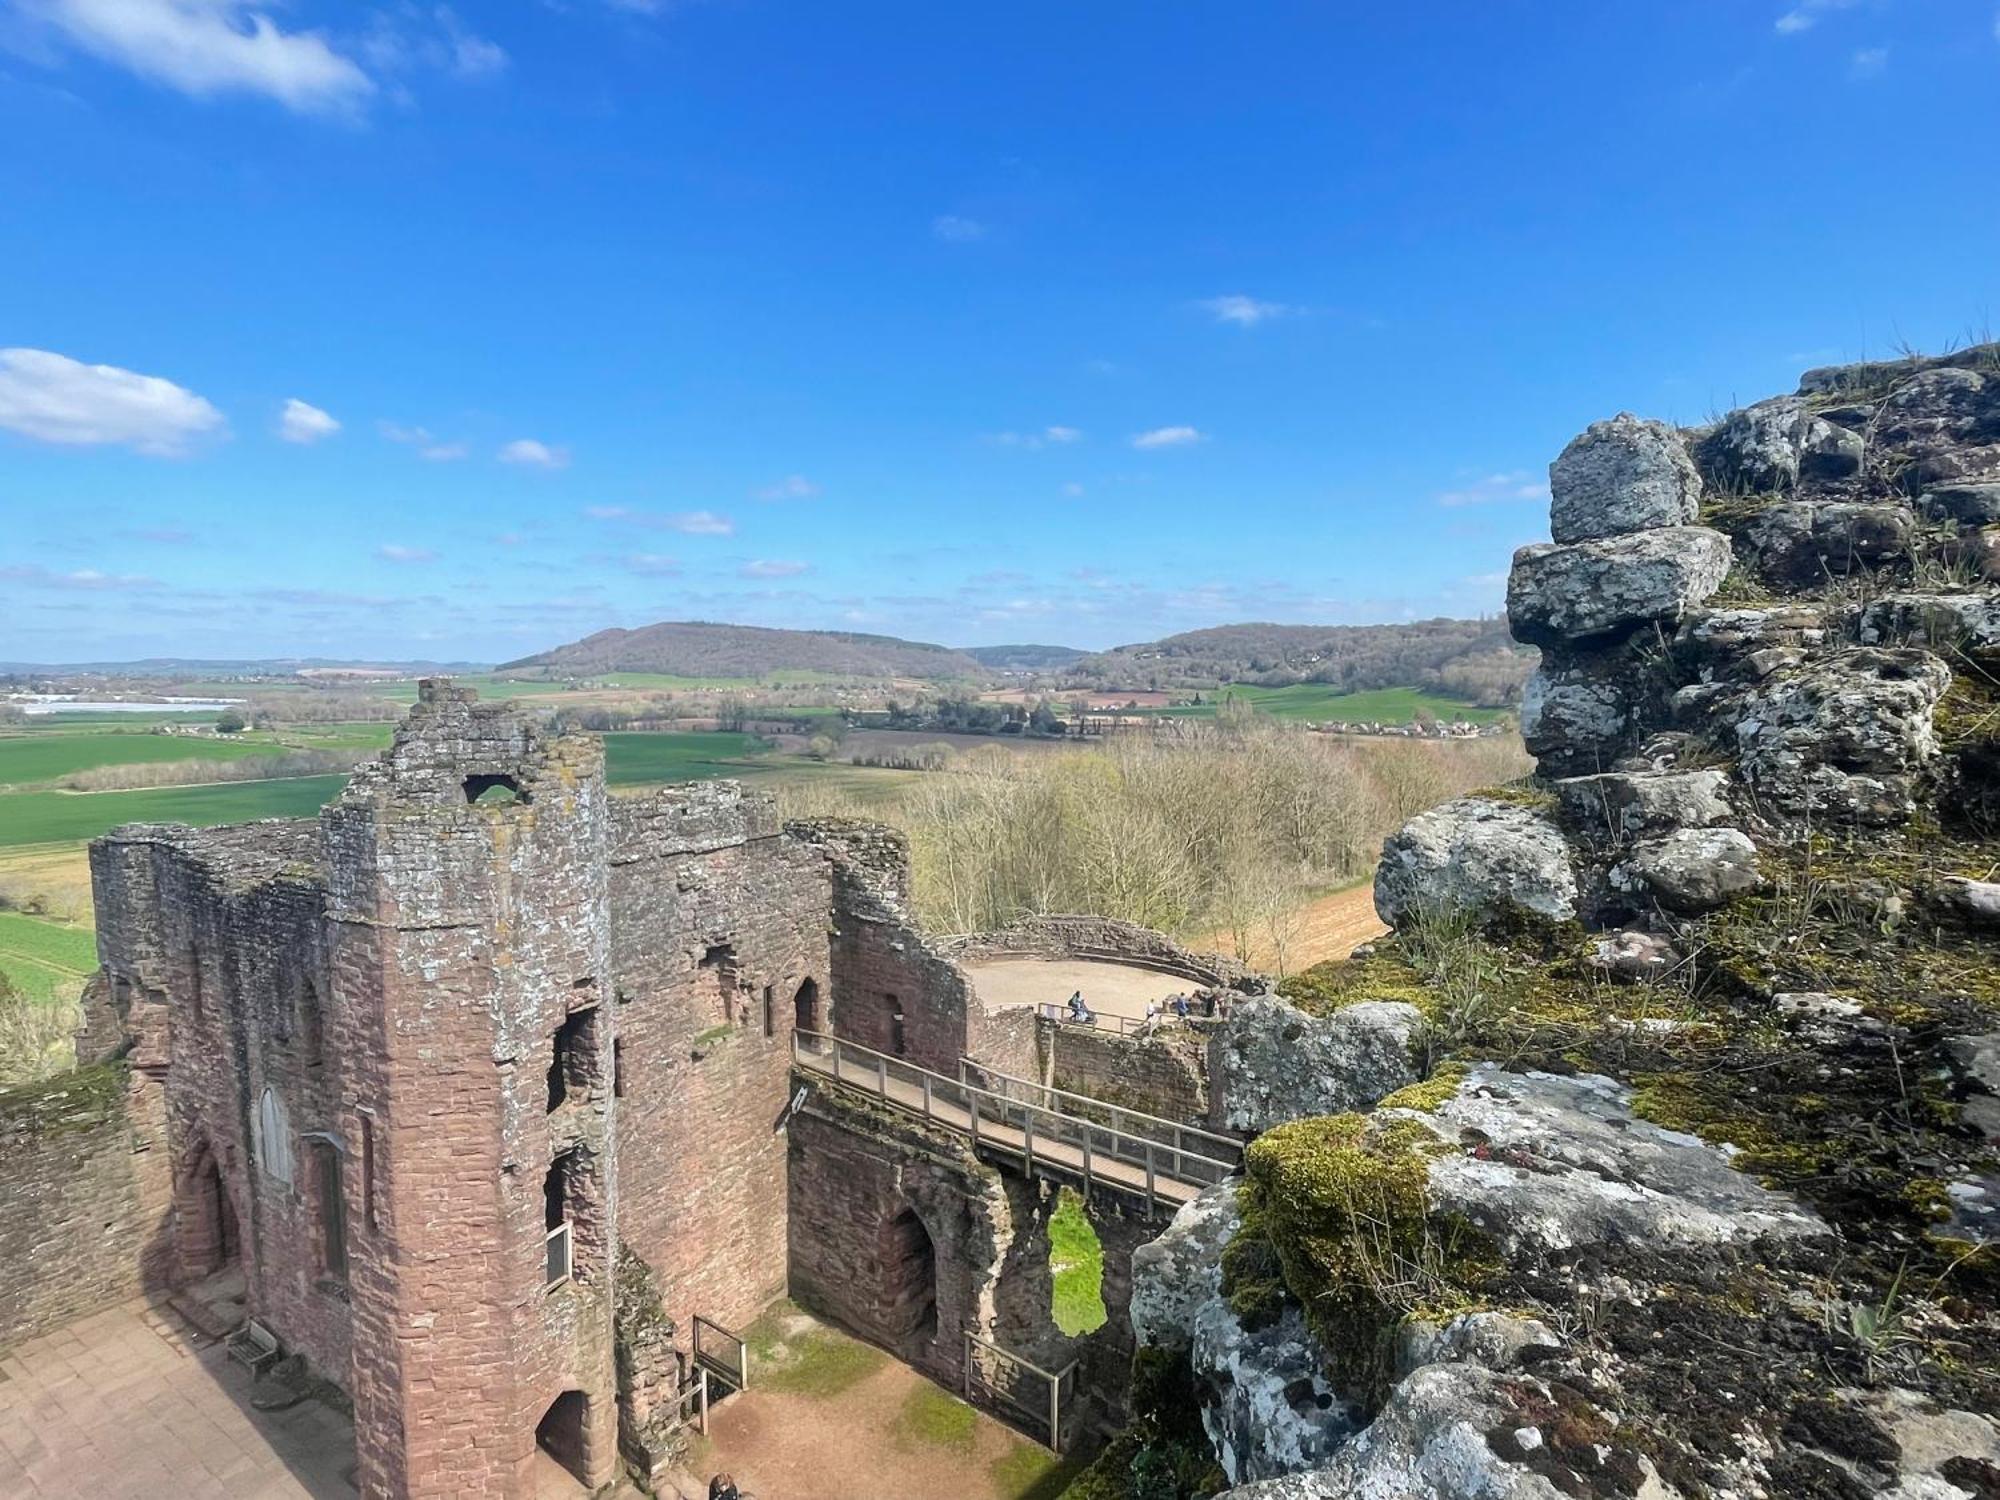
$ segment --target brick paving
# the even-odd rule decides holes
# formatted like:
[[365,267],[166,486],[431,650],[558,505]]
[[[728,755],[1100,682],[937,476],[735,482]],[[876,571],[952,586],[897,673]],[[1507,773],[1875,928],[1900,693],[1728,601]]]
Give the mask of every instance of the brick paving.
[[254,1412],[249,1408],[250,1376],[213,1343],[173,1315],[140,1299],[95,1314],[0,1354],[0,1495],[28,1500],[280,1500],[353,1500],[354,1440],[349,1419],[318,1402],[307,1401],[282,1412]]

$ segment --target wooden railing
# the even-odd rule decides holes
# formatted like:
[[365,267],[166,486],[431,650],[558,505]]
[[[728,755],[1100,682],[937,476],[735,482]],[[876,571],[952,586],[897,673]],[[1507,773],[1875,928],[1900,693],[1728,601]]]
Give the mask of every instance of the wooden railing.
[[968,1057],[961,1057],[959,1068],[961,1081],[1022,1103],[1037,1105],[1068,1117],[1106,1124],[1131,1137],[1154,1140],[1177,1153],[1190,1152],[1233,1163],[1232,1170],[1240,1168],[1244,1146],[1240,1139],[1105,1101],[1089,1095],[1062,1090],[994,1070]]
[[748,1388],[750,1365],[748,1344],[740,1335],[697,1313],[692,1319],[693,1362],[736,1390]]
[[[1041,1094],[1089,1107],[1089,1115],[945,1076],[852,1042],[796,1029],[792,1034],[793,1060],[797,1068],[854,1088],[934,1124],[967,1135],[976,1148],[1019,1160],[1031,1174],[1038,1170],[1143,1197],[1149,1207],[1171,1210],[1239,1170],[1241,1148],[1232,1140],[1059,1091],[1039,1090]],[[1122,1117],[1127,1125],[1144,1120],[1150,1133],[1138,1133],[1115,1122]]]
[[1075,1393],[1078,1362],[1073,1360],[1059,1371],[1049,1371],[989,1341],[968,1332],[966,1338],[963,1393],[967,1403],[991,1408],[994,1404],[1003,1405],[1034,1428],[1046,1432],[1046,1446],[1061,1454],[1068,1433],[1063,1416]]

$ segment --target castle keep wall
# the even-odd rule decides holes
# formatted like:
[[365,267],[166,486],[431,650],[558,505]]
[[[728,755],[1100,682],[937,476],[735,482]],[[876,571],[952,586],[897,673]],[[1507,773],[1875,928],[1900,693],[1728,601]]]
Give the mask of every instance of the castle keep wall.
[[743,1325],[784,1289],[787,1253],[786,1143],[775,1127],[791,1089],[791,1038],[802,1005],[823,1013],[832,981],[827,921],[832,875],[820,850],[783,838],[771,800],[730,783],[692,785],[613,805],[610,893],[620,1109],[620,1235],[654,1272],[668,1313],[682,1326],[696,1312],[733,1327]]

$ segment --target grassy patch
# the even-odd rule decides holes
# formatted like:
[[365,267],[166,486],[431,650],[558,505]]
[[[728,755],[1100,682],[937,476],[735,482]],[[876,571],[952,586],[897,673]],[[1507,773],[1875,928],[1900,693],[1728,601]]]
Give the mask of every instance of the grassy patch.
[[0,967],[20,993],[32,1001],[75,1000],[87,978],[97,965],[94,937],[90,929],[68,926],[12,912],[0,912]]
[[31,792],[0,795],[0,846],[91,839],[129,822],[152,822],[212,826],[268,818],[311,817],[338,793],[347,778],[336,775],[200,786],[97,793]]
[[110,730],[94,733],[27,733],[0,737],[0,785],[19,785],[48,781],[78,771],[110,766],[196,760],[231,760],[275,752],[269,739],[229,740]]
[[1002,1500],[1056,1500],[1085,1465],[1077,1458],[1063,1460],[1037,1445],[1018,1441],[1009,1451],[990,1465],[988,1471],[994,1488]]
[[789,1302],[781,1302],[765,1313],[745,1336],[752,1353],[753,1380],[764,1389],[822,1399],[838,1396],[880,1370],[890,1358],[884,1351],[814,1321]]
[[891,1423],[891,1437],[897,1446],[906,1449],[941,1448],[957,1452],[970,1452],[975,1445],[977,1434],[977,1414],[971,1406],[926,1381],[912,1389]]
[[1064,1188],[1049,1222],[1050,1262],[1052,1277],[1052,1318],[1063,1334],[1074,1337],[1095,1331],[1105,1323],[1108,1315],[1102,1297],[1104,1250],[1087,1216],[1082,1198],[1072,1189]]
[[1395,688],[1343,693],[1326,684],[1304,683],[1275,688],[1236,683],[1204,696],[1203,704],[1139,711],[1174,717],[1212,717],[1220,711],[1220,700],[1228,698],[1247,705],[1263,715],[1289,722],[1366,721],[1408,725],[1422,712],[1444,722],[1459,719],[1482,723],[1507,718],[1507,710],[1479,708],[1465,702],[1413,688]]
[[732,731],[660,732],[626,731],[605,734],[607,780],[612,786],[674,783],[757,774],[755,759],[768,754],[767,743],[752,735]]

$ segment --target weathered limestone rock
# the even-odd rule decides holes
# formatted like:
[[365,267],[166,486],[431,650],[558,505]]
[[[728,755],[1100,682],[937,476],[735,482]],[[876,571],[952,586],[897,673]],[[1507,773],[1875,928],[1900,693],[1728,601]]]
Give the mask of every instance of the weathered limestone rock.
[[1943,651],[1990,652],[2000,647],[2000,598],[1989,592],[1956,594],[1906,593],[1889,595],[1864,607],[1856,618],[1856,635],[1864,645],[1924,646]]
[[[1322,1469],[1224,1491],[1220,1500],[1562,1500],[1566,1492],[1519,1459],[1503,1457],[1489,1436],[1518,1429],[1516,1397],[1521,1390],[1540,1390],[1536,1381],[1497,1373],[1475,1364],[1432,1364],[1416,1370],[1396,1385],[1381,1413]],[[1632,1492],[1641,1500],[1671,1500],[1678,1493],[1662,1483],[1643,1461],[1636,1461]],[[1516,1448],[1524,1460],[1534,1445],[1521,1441]]]
[[1652,894],[1666,908],[1687,915],[1718,909],[1736,896],[1759,890],[1765,882],[1757,867],[1757,850],[1748,836],[1733,828],[1687,828],[1636,845],[1608,876],[1614,889]]
[[1524,1350],[1558,1348],[1564,1342],[1540,1320],[1491,1310],[1460,1314],[1440,1324],[1415,1317],[1404,1324],[1397,1335],[1396,1370],[1399,1378],[1422,1366],[1439,1363],[1473,1363],[1495,1371],[1516,1367]]
[[1592,967],[1612,979],[1637,982],[1651,981],[1665,976],[1682,962],[1682,956],[1666,939],[1630,929],[1601,935],[1594,940],[1589,958]]
[[1783,604],[1763,607],[1698,610],[1689,616],[1677,632],[1673,645],[1675,657],[1706,678],[1729,673],[1739,661],[1772,649],[1811,649],[1825,640],[1825,611],[1812,604]]
[[1947,904],[1963,917],[1981,926],[2000,926],[2000,882],[1978,881],[1953,876],[1940,882],[1939,891]]
[[1437,1206],[1460,1214],[1496,1241],[1504,1254],[1530,1256],[1596,1244],[1666,1248],[1824,1235],[1826,1226],[1805,1208],[1731,1167],[1724,1151],[1686,1134],[1661,1128],[1632,1115],[1630,1090],[1605,1076],[1508,1072],[1493,1063],[1475,1065],[1453,1098],[1432,1115],[1405,1111],[1454,1144],[1465,1131],[1478,1131],[1487,1145],[1482,1155],[1447,1152],[1431,1162],[1428,1193]]
[[1522,739],[1530,753],[1563,766],[1595,767],[1609,764],[1628,748],[1632,738],[1634,706],[1630,684],[1624,677],[1562,667],[1545,660],[1530,676],[1524,688],[1520,710]]
[[1572,826],[1592,834],[1620,841],[1646,833],[1711,826],[1727,821],[1733,814],[1726,795],[1729,777],[1719,769],[1712,768],[1683,772],[1613,772],[1559,779],[1550,784]]
[[1911,776],[1934,758],[1938,747],[1932,713],[1951,680],[1950,668],[1927,651],[1860,648],[1781,673],[1748,694],[1734,727],[1741,776],[1768,802],[1793,815],[1822,814],[1873,826],[1906,819],[1915,804]]
[[1698,511],[1701,489],[1700,478],[1677,430],[1662,421],[1639,419],[1628,413],[1593,424],[1567,446],[1551,466],[1551,534],[1556,542],[1569,543],[1694,522]]
[[1195,1378],[1203,1393],[1202,1423],[1224,1472],[1234,1484],[1298,1473],[1328,1462],[1357,1429],[1360,1419],[1324,1380],[1325,1357],[1297,1306],[1288,1306],[1274,1323],[1249,1330],[1219,1295],[1201,1305],[1196,1317],[1191,1357]]
[[1386,840],[1374,885],[1376,910],[1392,926],[1419,912],[1463,915],[1479,926],[1521,917],[1562,921],[1574,916],[1577,888],[1567,845],[1556,826],[1527,808],[1480,798],[1461,798],[1417,815]]
[[1797,502],[1773,505],[1757,515],[1743,538],[1757,567],[1769,578],[1802,585],[1816,584],[1829,575],[1842,575],[1864,568],[1874,568],[1911,555],[1915,533],[1914,515],[1901,505],[1834,502]]
[[1921,371],[1900,384],[1883,402],[1877,420],[1877,441],[1884,445],[1926,458],[1944,449],[1990,443],[2000,436],[2000,384],[1973,370],[1946,367]]
[[1733,556],[1728,537],[1703,527],[1677,526],[1569,545],[1536,544],[1517,550],[1509,580],[1507,607],[1515,638],[1534,644],[1550,645],[1612,633],[1650,622],[1674,623],[1715,592],[1728,572]]
[[1859,470],[1866,449],[1859,435],[1841,428],[1808,410],[1805,402],[1797,396],[1780,396],[1734,411],[1700,442],[1698,449],[1703,468],[1711,483],[1726,489],[1787,492],[1795,488],[1802,477],[1838,479]]
[[1940,485],[1926,491],[1918,499],[1918,507],[1934,519],[1982,526],[2000,522],[2000,483],[1962,483]]
[[1257,1133],[1289,1119],[1369,1108],[1385,1096],[1420,1079],[1411,1052],[1424,1024],[1416,1008],[1401,1002],[1363,1001],[1324,1017],[1311,1017],[1281,997],[1261,996],[1237,1002],[1210,1044],[1211,1076],[1219,1092],[1223,1128]]
[[1129,1315],[1138,1344],[1161,1348],[1186,1348],[1192,1344],[1196,1318],[1203,1305],[1220,1297],[1222,1251],[1241,1225],[1238,1192],[1242,1179],[1231,1176],[1182,1206],[1160,1236],[1133,1249],[1131,1260],[1132,1289]]

